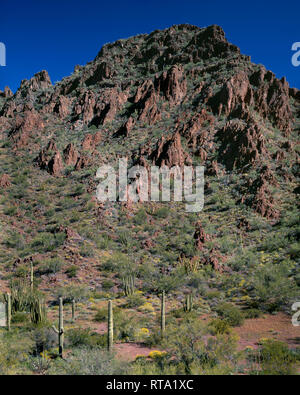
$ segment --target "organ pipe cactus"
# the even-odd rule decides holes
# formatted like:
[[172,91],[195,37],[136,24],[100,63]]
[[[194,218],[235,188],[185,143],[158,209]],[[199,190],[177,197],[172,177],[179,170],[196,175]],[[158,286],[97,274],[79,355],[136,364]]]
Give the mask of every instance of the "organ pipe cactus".
[[30,308],[31,322],[35,324],[40,324],[46,321],[47,319],[47,311],[45,302],[37,295],[32,295],[31,303],[30,304]]

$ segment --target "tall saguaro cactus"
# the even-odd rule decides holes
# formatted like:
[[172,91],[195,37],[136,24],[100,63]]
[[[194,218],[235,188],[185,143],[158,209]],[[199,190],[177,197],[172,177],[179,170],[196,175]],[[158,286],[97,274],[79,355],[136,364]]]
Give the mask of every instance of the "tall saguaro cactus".
[[112,302],[111,299],[108,303],[108,339],[107,343],[108,351],[112,351],[113,345],[113,311]]
[[63,300],[61,296],[59,299],[59,321],[58,330],[54,325],[53,328],[54,330],[58,335],[59,355],[62,359],[63,357],[64,339],[63,317]]
[[161,301],[161,335],[164,336],[165,328],[165,291],[162,292]]
[[10,331],[11,329],[11,309],[12,311],[11,302],[11,296],[8,292],[5,296],[6,308],[6,322],[7,330]]

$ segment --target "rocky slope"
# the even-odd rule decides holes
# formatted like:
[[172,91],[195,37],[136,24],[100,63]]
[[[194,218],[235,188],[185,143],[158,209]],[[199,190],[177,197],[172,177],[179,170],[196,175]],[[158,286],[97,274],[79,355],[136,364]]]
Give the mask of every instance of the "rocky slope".
[[[24,80],[14,95],[8,87],[0,95],[1,168],[0,173],[2,246],[0,251],[1,279],[5,284],[11,273],[26,268],[26,257],[35,256],[37,271],[46,259],[50,263],[58,257],[63,264],[59,270],[41,274],[44,284],[69,282],[66,271],[71,264],[79,270],[75,281],[101,288],[104,276],[112,279],[112,290],[119,282],[101,267],[109,256],[118,261],[120,254],[129,255],[141,265],[151,262],[165,273],[170,273],[181,259],[197,260],[219,272],[233,271],[236,264],[275,240],[281,250],[279,259],[293,261],[292,275],[299,273],[298,251],[294,256],[289,247],[297,243],[299,232],[296,218],[299,189],[297,182],[299,166],[300,90],[290,87],[284,77],[280,80],[263,66],[252,63],[250,57],[241,54],[239,48],[227,41],[221,27],[215,25],[204,28],[188,25],[180,25],[105,45],[93,61],[84,66],[76,66],[72,75],[53,85],[47,72],[42,70],[29,80]],[[183,204],[135,203],[100,204],[95,200],[96,170],[103,163],[115,163],[118,157],[127,157],[130,164],[179,166],[188,165],[205,165],[205,210],[197,215],[185,213]]]

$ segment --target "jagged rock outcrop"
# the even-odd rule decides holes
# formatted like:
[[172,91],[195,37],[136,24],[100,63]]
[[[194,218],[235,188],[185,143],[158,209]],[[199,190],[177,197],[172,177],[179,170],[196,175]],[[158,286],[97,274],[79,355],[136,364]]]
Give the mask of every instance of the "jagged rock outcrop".
[[17,91],[15,95],[16,99],[17,99],[28,96],[30,97],[32,96],[34,92],[41,90],[45,90],[51,87],[52,85],[50,78],[47,71],[46,70],[42,70],[34,75],[30,80],[24,79],[21,83],[20,87]]
[[91,133],[86,134],[82,142],[82,149],[85,150],[93,150],[98,146],[102,139],[102,133],[99,131],[98,131],[94,134],[89,134]]
[[161,77],[156,80],[156,89],[164,95],[166,99],[170,102],[171,106],[181,103],[187,92],[187,83],[186,79],[184,75],[184,71],[182,66],[174,65],[166,72],[162,73]]
[[71,143],[67,145],[63,152],[64,160],[67,166],[68,165],[72,165],[74,166],[77,162],[79,155],[79,154],[74,145],[72,144],[74,143]]
[[78,159],[76,163],[74,168],[75,170],[79,170],[83,169],[89,165],[90,163],[90,159],[89,157],[85,155],[81,155]]
[[189,155],[183,150],[181,142],[181,137],[178,131],[174,135],[166,139],[163,137],[160,139],[155,150],[151,153],[149,157],[155,165],[160,166],[165,166],[170,167],[177,166],[181,167],[187,164],[191,164],[192,161]]
[[158,108],[157,104],[159,99],[158,93],[156,92],[154,84],[152,80],[147,80],[138,88],[133,101],[136,105],[135,106],[138,112],[138,121],[147,121],[151,125],[155,123],[161,119],[161,113]]
[[217,107],[217,111],[219,115],[224,112],[227,116],[234,112],[238,110],[243,111],[249,106],[253,104],[253,92],[247,75],[243,70],[233,76],[229,81],[227,81],[221,90],[214,99],[216,103]]
[[45,125],[43,120],[39,113],[34,110],[29,110],[24,112],[22,116],[18,115],[15,119],[14,128],[10,131],[9,135],[13,143],[15,149],[23,148],[28,145],[29,139],[33,134],[33,133],[38,131],[41,132]]
[[268,155],[266,147],[266,140],[261,130],[255,122],[248,124],[239,120],[233,120],[226,123],[224,127],[215,134],[221,143],[219,151],[219,160],[223,162],[228,170],[230,170],[252,164],[256,161],[263,157],[267,159]]
[[54,176],[58,176],[62,175],[62,170],[63,172],[64,167],[61,155],[57,148],[56,144],[54,140],[50,140],[46,148],[42,149],[38,156],[35,160],[35,162],[40,168],[41,169],[47,170],[50,174]]
[[289,86],[285,78],[278,80],[271,71],[267,71],[264,67],[260,67],[260,69],[249,76],[245,71],[240,71],[233,76],[226,82],[218,93],[208,101],[214,112],[221,116],[223,112],[226,116],[243,117],[250,111],[249,107],[253,106],[258,113],[263,117],[269,120],[287,136],[290,132],[293,118],[290,107],[289,96],[290,93]]
[[13,91],[12,93],[11,89],[7,86],[5,87],[3,93],[0,89],[0,97],[9,98],[13,96]]

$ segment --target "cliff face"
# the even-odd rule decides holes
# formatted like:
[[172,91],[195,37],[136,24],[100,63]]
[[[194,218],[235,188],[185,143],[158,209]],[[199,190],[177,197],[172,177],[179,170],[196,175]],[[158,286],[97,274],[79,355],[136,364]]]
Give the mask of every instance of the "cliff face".
[[[178,25],[168,29],[134,37],[105,45],[93,61],[84,66],[76,66],[72,75],[53,86],[46,71],[39,72],[30,80],[24,80],[14,95],[8,88],[0,94],[0,136],[2,140],[1,156],[10,159],[0,172],[1,190],[8,194],[14,170],[13,157],[33,175],[30,187],[34,192],[31,199],[39,199],[39,178],[58,177],[72,190],[74,181],[79,182],[91,194],[95,190],[94,171],[100,164],[113,162],[117,157],[128,157],[129,165],[134,163],[165,165],[203,164],[206,168],[207,190],[211,194],[210,184],[219,182],[219,187],[226,185],[226,192],[237,209],[251,209],[274,224],[280,220],[282,211],[296,200],[296,178],[299,167],[299,155],[296,144],[299,127],[300,91],[290,87],[284,78],[280,80],[262,66],[251,63],[250,57],[241,54],[239,48],[228,42],[222,29],[215,25],[204,28],[188,25]],[[107,211],[94,200],[91,210],[93,221],[98,221],[100,216],[104,230],[107,225],[106,218],[120,209],[130,213],[131,205],[111,207]],[[38,215],[43,226],[48,225],[43,210]],[[16,229],[22,227],[22,212],[14,225]],[[20,211],[21,199],[12,203]],[[83,197],[77,194],[77,202]],[[23,236],[29,240],[31,235]]]

